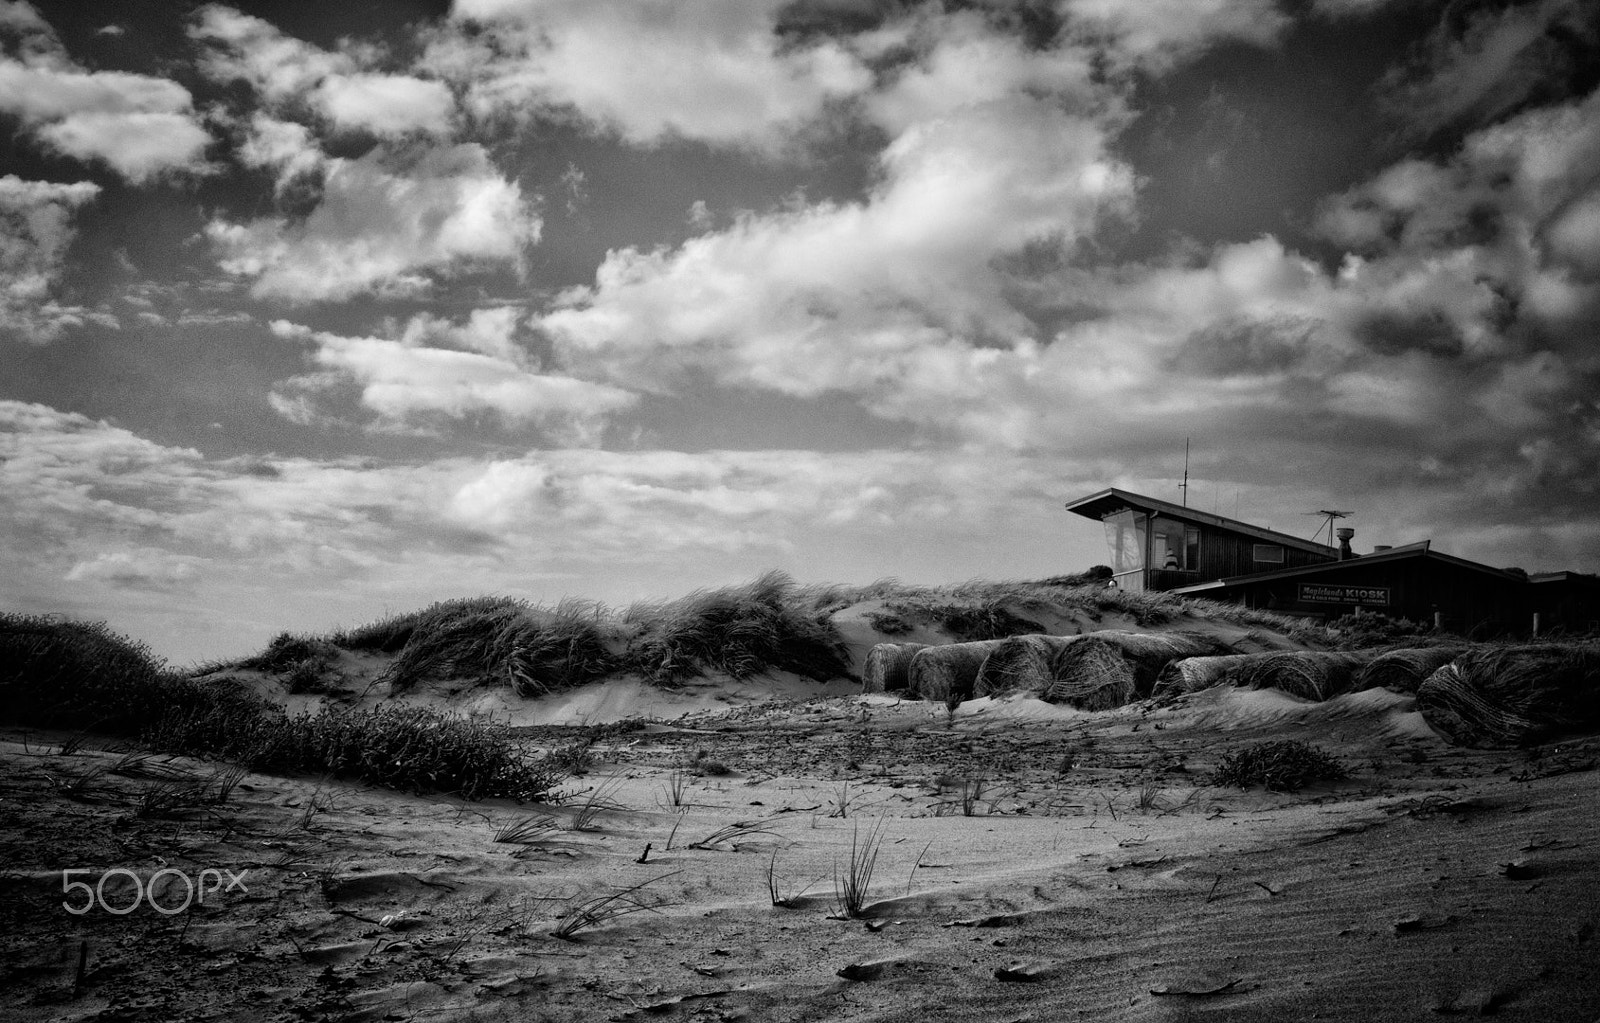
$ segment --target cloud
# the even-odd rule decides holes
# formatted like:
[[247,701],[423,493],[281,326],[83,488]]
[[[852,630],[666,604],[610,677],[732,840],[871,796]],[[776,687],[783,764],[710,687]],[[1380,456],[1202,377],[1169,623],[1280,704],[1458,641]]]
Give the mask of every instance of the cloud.
[[765,388],[800,397],[836,392],[860,396],[874,410],[898,416],[899,396],[924,384],[951,385],[1036,338],[1036,326],[1007,299],[1013,281],[1003,262],[1031,250],[1046,260],[1067,259],[1106,217],[1127,211],[1135,187],[1131,170],[1112,155],[1108,143],[1121,115],[1116,101],[1082,73],[1082,55],[1029,50],[980,20],[961,16],[917,25],[919,57],[903,67],[867,105],[886,127],[899,128],[879,157],[879,181],[862,202],[815,204],[738,218],[729,228],[693,237],[675,250],[610,252],[591,287],[574,290],[538,321],[568,365],[587,376],[603,376],[637,389],[670,390],[691,374],[703,374],[724,385]]
[[66,581],[101,584],[120,589],[167,591],[192,584],[206,559],[176,554],[161,549],[141,548],[103,552],[73,565],[64,577]]
[[582,446],[595,444],[608,416],[635,403],[634,395],[618,388],[542,371],[515,341],[517,309],[499,308],[476,311],[465,325],[458,326],[424,315],[411,320],[396,339],[340,336],[277,320],[272,327],[277,336],[314,343],[309,359],[319,372],[286,382],[274,395],[280,414],[302,423],[313,417],[318,395],[345,387],[358,388],[360,405],[377,415],[381,427],[431,426],[445,420],[462,420],[486,413],[508,426],[535,425],[565,443]]
[[1389,110],[1415,131],[1424,135],[1459,121],[1474,126],[1486,124],[1515,109],[1593,57],[1593,45],[1600,36],[1600,23],[1584,0],[1545,0],[1541,2],[1480,10],[1463,17],[1447,16],[1432,32],[1415,61],[1387,77]]
[[398,135],[419,131],[443,136],[449,134],[455,103],[449,88],[442,83],[405,76],[364,74],[347,76],[330,76],[319,85],[315,95],[318,107],[340,128],[364,130],[380,136]]
[[192,108],[192,97],[183,86],[166,79],[131,73],[86,71],[70,60],[49,26],[24,4],[11,8],[3,28],[22,37],[14,52],[0,58],[0,111],[13,115],[44,147],[81,161],[104,163],[129,182],[139,186],[171,173],[203,173],[208,169],[203,155],[211,137]]
[[267,21],[215,4],[199,9],[189,29],[190,37],[206,46],[199,69],[216,82],[247,82],[275,112],[306,110],[320,116],[333,131],[362,131],[385,138],[420,133],[443,137],[450,135],[455,109],[455,98],[445,83],[402,74],[382,73],[365,66],[382,54],[378,51],[330,52],[286,34]]
[[773,151],[786,147],[793,133],[821,117],[830,103],[858,94],[871,85],[871,73],[848,48],[829,38],[788,46],[774,31],[782,0],[729,4],[708,0],[640,4],[621,0],[559,0],[547,4],[520,0],[469,0],[454,6],[451,25],[434,36],[423,63],[430,71],[466,85],[466,105],[479,117],[550,115],[566,110],[633,143],[647,146],[672,137]]
[[477,143],[396,154],[377,149],[358,159],[330,158],[325,161],[321,196],[315,208],[302,221],[273,216],[242,223],[215,219],[205,229],[226,274],[251,279],[253,295],[299,303],[341,300],[358,294],[419,295],[431,289],[433,277],[499,264],[520,268],[523,249],[538,240],[542,223],[523,198],[519,184],[504,178]]
[[1279,10],[1276,0],[1063,0],[1061,7],[1073,35],[1099,43],[1113,66],[1123,70],[1137,68],[1160,73],[1222,41],[1236,41],[1271,47],[1292,23],[1289,17]]
[[250,118],[237,154],[241,162],[248,167],[274,170],[277,174],[275,190],[280,197],[295,181],[317,176],[318,184],[327,159],[308,128],[298,123],[280,120],[257,111]]
[[95,199],[102,189],[91,182],[59,183],[25,180],[13,175],[0,176],[0,335],[40,344],[56,339],[65,327],[80,325],[87,319],[102,319],[101,315],[81,308],[61,305],[51,296],[58,284],[68,248],[76,233],[71,221],[78,210]]
[[283,33],[269,22],[215,3],[201,7],[189,29],[190,38],[208,45],[199,64],[201,70],[215,81],[245,81],[270,104],[285,104],[303,98],[327,77],[349,73],[357,69],[353,57],[340,53],[332,53]]

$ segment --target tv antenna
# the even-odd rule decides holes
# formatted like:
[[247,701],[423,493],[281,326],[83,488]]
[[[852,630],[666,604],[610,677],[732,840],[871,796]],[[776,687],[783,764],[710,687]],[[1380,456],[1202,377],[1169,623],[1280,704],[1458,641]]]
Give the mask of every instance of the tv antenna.
[[1311,538],[1314,542],[1326,530],[1328,535],[1327,546],[1334,547],[1334,522],[1338,519],[1345,518],[1353,515],[1354,511],[1324,509],[1313,512],[1304,513],[1326,517],[1326,523],[1318,528]]
[[1190,438],[1186,437],[1185,446],[1185,455],[1183,481],[1179,486],[1183,493],[1182,507],[1187,507],[1187,493],[1189,486],[1188,478],[1189,472]]

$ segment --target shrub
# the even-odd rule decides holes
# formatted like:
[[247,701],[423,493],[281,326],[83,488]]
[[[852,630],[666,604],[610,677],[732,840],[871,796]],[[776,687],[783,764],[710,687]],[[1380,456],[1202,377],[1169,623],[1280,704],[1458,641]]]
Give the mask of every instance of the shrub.
[[1211,783],[1246,788],[1259,784],[1271,791],[1296,791],[1308,783],[1345,778],[1347,772],[1337,761],[1317,747],[1298,740],[1276,740],[1256,743],[1225,753],[1219,766],[1212,776]]
[[285,716],[265,709],[253,715],[239,715],[219,706],[175,709],[145,736],[146,743],[161,751],[235,761],[256,770],[326,774],[406,791],[455,793],[469,800],[500,797],[522,801],[539,799],[566,776],[568,766],[559,759],[533,759],[512,739],[507,726],[451,715],[420,707],[382,706],[364,710],[326,709],[316,714]]
[[1339,648],[1350,650],[1387,646],[1404,643],[1433,633],[1432,628],[1403,618],[1397,619],[1379,613],[1361,613],[1341,616],[1330,623],[1328,628],[1335,638],[1335,643]]
[[183,682],[142,644],[110,631],[104,623],[72,621],[51,617],[0,613],[0,707],[7,723],[32,727],[86,729],[121,735],[132,734],[159,718],[170,706],[170,692]]

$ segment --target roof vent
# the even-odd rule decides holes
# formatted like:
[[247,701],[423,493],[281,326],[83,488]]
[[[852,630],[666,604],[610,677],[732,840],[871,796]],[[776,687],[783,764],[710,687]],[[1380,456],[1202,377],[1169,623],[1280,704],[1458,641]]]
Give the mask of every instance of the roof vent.
[[1378,554],[1386,552],[1392,549],[1392,545],[1375,545],[1373,549],[1373,554]]
[[1340,527],[1335,531],[1339,542],[1339,560],[1344,561],[1355,557],[1354,553],[1351,548],[1350,542],[1356,532],[1352,527]]

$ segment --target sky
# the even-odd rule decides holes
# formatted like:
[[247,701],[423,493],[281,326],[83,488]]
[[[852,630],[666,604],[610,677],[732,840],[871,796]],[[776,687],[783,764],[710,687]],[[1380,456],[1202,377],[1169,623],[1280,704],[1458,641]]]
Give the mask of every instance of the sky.
[[456,597],[498,593],[546,603],[575,595],[619,606],[785,571],[804,583],[1046,578],[1107,561],[1101,529],[1062,505],[1114,485],[1310,538],[1327,508],[1350,511],[1356,550],[1431,538],[1436,549],[1499,567],[1600,572],[1600,9],[1579,0],[1048,0],[927,3],[850,0],[369,0],[335,4],[0,0],[0,610],[106,621],[179,665],[251,652],[280,630],[325,632]]

